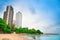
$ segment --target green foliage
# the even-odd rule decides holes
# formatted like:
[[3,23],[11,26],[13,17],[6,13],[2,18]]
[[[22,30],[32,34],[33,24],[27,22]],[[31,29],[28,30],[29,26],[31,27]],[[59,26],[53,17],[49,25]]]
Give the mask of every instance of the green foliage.
[[21,28],[14,28],[14,31],[17,33],[26,33],[28,29],[27,28],[23,28],[19,27]]
[[44,34],[39,30],[37,30],[38,35],[39,34]]
[[29,29],[28,32],[30,34],[36,34],[36,30],[34,29]]
[[1,18],[0,19],[0,30],[3,30],[7,25],[5,21]]
[[22,33],[33,34],[41,34],[43,33],[39,30],[32,29],[24,28],[23,28],[19,27],[21,28],[16,28],[13,30],[17,33]]
[[5,21],[1,18],[0,19],[0,31],[2,31],[4,33],[13,33],[11,32],[22,33],[33,34],[44,34],[39,30],[31,29],[25,28],[19,27],[21,28],[13,28],[13,29],[9,27],[11,26],[7,25]]
[[8,25],[4,28],[3,33],[12,33],[13,32],[9,25]]
[[0,31],[2,31],[4,33],[11,33],[12,31],[10,27],[9,28],[9,24],[8,26],[5,21],[1,18],[0,19]]
[[6,23],[1,17],[0,19],[0,23],[6,24]]

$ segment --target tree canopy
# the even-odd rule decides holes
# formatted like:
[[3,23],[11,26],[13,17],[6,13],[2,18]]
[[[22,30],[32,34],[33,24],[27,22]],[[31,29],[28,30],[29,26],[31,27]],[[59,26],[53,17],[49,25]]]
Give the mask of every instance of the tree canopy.
[[7,25],[5,21],[1,18],[0,19],[0,30],[3,30]]
[[13,30],[17,33],[22,33],[33,34],[44,34],[39,30],[31,29],[25,28],[19,27],[21,28],[16,28]]
[[[12,29],[13,28],[9,28],[11,27],[7,24],[6,23],[1,17],[0,19],[0,31],[2,31],[4,33],[11,33],[15,32],[18,33],[22,33],[33,34],[44,34],[39,30],[31,29],[19,27],[20,28],[15,27]],[[14,25],[13,24],[13,26],[14,26]]]
[[5,21],[1,18],[0,19],[0,31],[4,33],[11,33],[12,32],[10,26],[9,28],[9,24],[8,26]]

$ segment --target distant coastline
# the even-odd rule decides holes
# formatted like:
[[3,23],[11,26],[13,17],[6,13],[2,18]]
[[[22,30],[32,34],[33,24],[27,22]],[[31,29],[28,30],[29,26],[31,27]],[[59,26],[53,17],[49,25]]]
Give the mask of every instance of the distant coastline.
[[43,35],[60,35],[60,34],[54,33],[46,33]]

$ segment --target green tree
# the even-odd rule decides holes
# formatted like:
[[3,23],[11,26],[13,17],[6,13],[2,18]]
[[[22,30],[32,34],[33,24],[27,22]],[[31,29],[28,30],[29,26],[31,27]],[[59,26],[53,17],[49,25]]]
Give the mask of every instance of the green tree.
[[9,25],[7,25],[5,21],[1,18],[0,19],[0,32],[5,33],[11,33],[12,31],[12,30]]
[[34,29],[29,29],[28,32],[30,34],[36,34],[36,30]]
[[4,28],[3,32],[6,33],[12,33],[13,32],[9,25],[8,25]]
[[14,31],[17,33],[23,33],[34,34],[41,34],[43,33],[39,30],[31,29],[25,28],[19,27],[21,28],[14,28]]
[[0,31],[2,31],[7,25],[5,21],[1,18],[0,19]]
[[37,30],[38,35],[39,34],[44,34],[39,30]]

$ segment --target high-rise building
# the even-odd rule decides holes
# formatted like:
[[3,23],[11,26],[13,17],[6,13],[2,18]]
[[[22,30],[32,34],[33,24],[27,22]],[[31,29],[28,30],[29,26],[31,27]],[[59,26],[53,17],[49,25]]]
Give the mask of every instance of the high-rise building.
[[14,13],[13,8],[10,4],[8,7],[7,5],[6,11],[4,13],[3,18],[10,27],[12,27],[13,21],[13,15]]
[[22,27],[22,14],[23,13],[20,12],[16,13],[16,21],[15,26],[18,27]]

